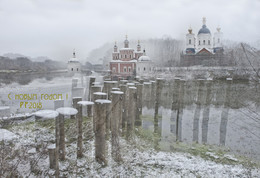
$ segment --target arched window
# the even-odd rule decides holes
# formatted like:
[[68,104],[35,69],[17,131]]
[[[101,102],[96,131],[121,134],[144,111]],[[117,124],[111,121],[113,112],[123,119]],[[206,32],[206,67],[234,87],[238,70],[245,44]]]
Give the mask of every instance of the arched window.
[[121,55],[121,58],[123,58],[123,55]]
[[200,42],[199,40],[199,44],[200,46]]
[[73,68],[71,68],[71,71],[73,71]]
[[189,39],[189,44],[191,44],[191,39]]
[[208,40],[208,45],[210,45],[210,40]]
[[124,67],[124,72],[126,72],[127,71],[127,67]]
[[203,40],[203,45],[205,45],[205,40]]
[[131,67],[128,67],[128,72],[131,72]]
[[144,72],[146,70],[145,66],[144,68]]
[[127,55],[125,55],[125,58],[127,58]]

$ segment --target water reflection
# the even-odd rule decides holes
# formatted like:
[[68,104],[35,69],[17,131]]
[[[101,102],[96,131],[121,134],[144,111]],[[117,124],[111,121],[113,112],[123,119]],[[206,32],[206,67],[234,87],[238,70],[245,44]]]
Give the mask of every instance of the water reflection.
[[30,83],[34,80],[36,79],[40,79],[42,78],[47,80],[49,81],[54,79],[52,78],[63,76],[66,74],[64,73],[43,73],[39,74],[35,73],[0,73],[0,83],[5,84],[17,83],[21,85],[26,85]]
[[[159,133],[156,128],[151,127],[152,122],[143,120],[143,128],[151,129],[155,133],[160,136],[160,140],[157,146],[161,149],[171,149],[172,142],[183,141],[189,143],[213,144],[225,146],[238,153],[246,155],[250,157],[260,159],[260,138],[254,135],[260,135],[260,122],[258,117],[260,113],[258,109],[260,103],[259,98],[259,84],[255,85],[244,81],[235,81],[219,80],[217,81],[205,80],[185,81],[178,79],[164,83],[162,87],[158,106],[151,93],[151,85],[144,85],[143,96],[143,115],[153,117],[158,113],[158,118],[161,118],[160,124],[155,120],[154,127],[158,127]],[[241,114],[244,110],[249,111],[245,114]]]

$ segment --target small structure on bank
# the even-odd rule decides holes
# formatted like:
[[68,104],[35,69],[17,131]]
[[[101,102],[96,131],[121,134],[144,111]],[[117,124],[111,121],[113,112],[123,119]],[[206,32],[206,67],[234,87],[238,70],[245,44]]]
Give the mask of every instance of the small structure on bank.
[[[126,35],[126,38],[124,42],[124,48],[121,48],[118,52],[118,47],[116,43],[115,42],[114,49],[114,50],[112,54],[112,61],[110,62],[111,78],[115,80],[119,78],[128,79],[132,78],[137,75],[140,74],[144,73],[144,71],[149,71],[150,63],[151,61],[149,57],[145,55],[145,49],[143,53],[141,50],[140,40],[138,42],[136,51],[133,49],[129,47],[129,42]],[[139,72],[137,67],[137,66],[139,66]],[[141,70],[141,69],[141,68],[145,70]],[[149,63],[149,66],[145,66],[148,65]],[[151,70],[153,69],[152,67]]]
[[145,48],[143,51],[143,55],[140,57],[139,58],[136,64],[136,75],[139,76],[146,76],[153,71],[154,67],[154,65],[149,56],[146,55]]
[[81,64],[77,58],[76,59],[75,49],[73,52],[73,57],[69,59],[71,60],[68,61],[67,69],[68,67],[68,72],[71,73],[77,73],[81,72]]
[[217,27],[217,32],[214,33],[213,39],[210,30],[207,28],[206,23],[206,19],[204,16],[203,20],[203,24],[202,27],[199,31],[197,37],[195,37],[195,35],[192,31],[192,30],[191,26],[188,30],[189,34],[186,34],[186,48],[181,54],[180,65],[183,66],[191,66],[198,65],[209,66],[213,66],[226,65],[226,61],[224,59],[224,52],[222,44],[222,40],[223,34],[220,30],[221,30],[221,28]]

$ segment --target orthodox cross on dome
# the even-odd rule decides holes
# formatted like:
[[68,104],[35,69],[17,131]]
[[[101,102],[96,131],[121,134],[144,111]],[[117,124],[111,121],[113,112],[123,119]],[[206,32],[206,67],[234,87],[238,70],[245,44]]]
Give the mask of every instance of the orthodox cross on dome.
[[191,25],[188,30],[189,34],[192,34],[192,30]]
[[206,25],[206,17],[203,17],[203,25]]
[[73,51],[73,58],[76,58],[75,49]]
[[221,28],[219,26],[216,28],[219,33],[221,29]]

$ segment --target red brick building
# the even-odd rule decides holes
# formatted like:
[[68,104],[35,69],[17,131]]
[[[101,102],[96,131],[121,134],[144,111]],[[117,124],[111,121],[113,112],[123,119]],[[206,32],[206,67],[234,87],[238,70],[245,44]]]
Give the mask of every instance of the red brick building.
[[129,42],[127,39],[127,35],[126,38],[124,42],[124,48],[121,48],[118,52],[118,48],[116,43],[115,42],[114,49],[114,50],[112,54],[112,61],[110,62],[111,78],[115,80],[119,78],[129,79],[136,75],[136,64],[139,57],[143,55],[143,52],[141,52],[141,47],[139,42],[138,40],[137,50],[135,51],[134,49],[130,48],[129,47]]

